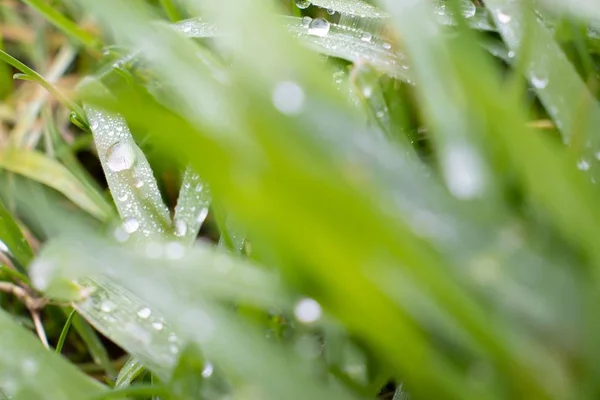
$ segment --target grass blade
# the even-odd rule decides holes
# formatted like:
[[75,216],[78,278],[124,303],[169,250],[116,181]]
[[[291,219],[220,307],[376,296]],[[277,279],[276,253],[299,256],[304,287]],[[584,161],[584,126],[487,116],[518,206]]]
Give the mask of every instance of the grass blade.
[[15,399],[36,399],[45,400],[68,399],[89,399],[104,392],[105,388],[80,372],[63,358],[45,349],[33,335],[15,323],[11,317],[7,315],[5,311],[0,310],[0,324],[2,328],[0,332],[0,340],[3,344],[0,349],[0,387],[5,394]]
[[19,227],[8,211],[0,199],[0,252],[7,252],[18,262],[20,267],[25,268],[28,266],[33,257],[33,252],[29,244],[23,235]]
[[174,224],[175,234],[183,239],[186,243],[191,243],[195,240],[202,225],[208,214],[211,201],[210,191],[208,187],[192,169],[188,167],[185,171],[174,216]]

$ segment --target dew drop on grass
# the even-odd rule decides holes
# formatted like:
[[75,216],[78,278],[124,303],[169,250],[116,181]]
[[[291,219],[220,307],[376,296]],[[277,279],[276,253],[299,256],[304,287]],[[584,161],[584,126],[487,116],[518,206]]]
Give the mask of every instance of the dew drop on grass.
[[9,250],[7,246],[4,242],[0,240],[0,252],[9,253]]
[[123,142],[118,142],[111,146],[107,151],[107,164],[110,170],[114,172],[118,172],[130,169],[134,165],[136,157],[135,153],[135,149],[132,144],[128,140]]
[[185,236],[188,230],[187,223],[186,225],[185,221],[179,220],[175,222],[175,235],[179,237],[181,237]]
[[372,96],[373,88],[372,86],[368,85],[363,88],[363,93],[364,97],[368,99],[369,98]]
[[307,0],[295,0],[295,5],[300,9],[304,9],[308,8],[311,4],[311,2]]
[[116,304],[113,302],[109,300],[106,300],[102,302],[100,307],[101,311],[106,312],[111,312],[116,308]]
[[460,4],[464,4],[462,8],[462,13],[465,18],[471,18],[475,15],[476,11],[476,7],[474,3],[470,2],[465,2]]
[[303,90],[297,83],[290,81],[285,81],[278,84],[273,91],[272,96],[272,101],[275,108],[282,113],[288,115],[295,115],[301,112],[305,101],[305,95]]
[[548,84],[548,79],[544,77],[533,75],[535,76],[531,76],[531,82],[534,87],[538,89],[542,89],[546,87]]
[[323,37],[327,36],[330,30],[331,25],[328,21],[322,18],[316,18],[311,21],[308,28],[308,33],[314,36]]
[[444,169],[444,173],[449,190],[454,196],[460,199],[471,199],[476,197],[482,192],[484,185],[484,177],[482,173],[482,164],[478,156],[473,149],[467,146],[453,146],[447,153],[443,161]]
[[117,227],[116,227],[113,233],[113,236],[117,242],[122,243],[126,243],[129,238],[130,235],[125,230],[123,226],[119,226]]
[[153,328],[158,331],[161,331],[163,328],[163,323],[160,321],[156,321],[152,323]]
[[506,14],[501,11],[498,11],[497,16],[498,21],[503,24],[507,24],[511,21],[512,17],[510,15]]
[[151,314],[151,310],[147,307],[143,307],[145,308],[141,308],[137,313],[137,314],[140,318],[145,319],[149,318]]
[[372,34],[369,32],[363,32],[361,36],[361,40],[367,42],[371,42],[372,38]]
[[126,218],[123,222],[123,228],[126,232],[130,234],[136,232],[139,228],[139,222],[137,219],[130,217],[131,218]]
[[333,15],[337,12],[333,9],[327,9],[327,13],[330,15]]
[[386,42],[385,41],[382,45],[383,48],[387,50],[391,49],[391,47],[392,47],[390,43]]
[[321,307],[319,303],[313,299],[308,298],[304,298],[297,303],[294,308],[294,314],[297,319],[301,322],[306,324],[313,323],[317,321],[321,318],[322,311]]
[[214,371],[214,367],[212,363],[208,362],[204,367],[201,374],[203,378],[208,378],[212,375]]
[[587,160],[583,159],[581,159],[577,164],[577,168],[580,170],[585,171],[589,170],[590,166],[590,164]]

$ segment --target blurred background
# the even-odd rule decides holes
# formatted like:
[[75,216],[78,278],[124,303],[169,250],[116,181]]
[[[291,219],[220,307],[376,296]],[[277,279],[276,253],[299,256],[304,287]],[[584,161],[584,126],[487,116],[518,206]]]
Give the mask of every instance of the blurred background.
[[596,182],[600,169],[600,7],[596,0],[379,0],[219,0],[1,0],[0,9],[0,399],[481,399],[597,399],[600,395],[600,320],[596,311],[600,295],[600,197]]

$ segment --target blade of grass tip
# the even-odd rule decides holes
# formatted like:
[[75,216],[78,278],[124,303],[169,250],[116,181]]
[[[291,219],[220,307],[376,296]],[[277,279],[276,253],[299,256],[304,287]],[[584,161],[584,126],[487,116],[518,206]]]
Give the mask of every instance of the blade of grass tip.
[[36,82],[53,95],[64,105],[79,115],[84,116],[83,110],[75,103],[63,94],[42,76],[32,69],[7,53],[0,49],[0,60],[2,60],[15,68],[25,75],[26,79]]
[[[595,171],[595,176],[600,176],[600,163],[595,161],[600,150],[600,134],[596,131],[600,123],[600,106],[567,58],[560,46],[541,20],[534,15],[533,10],[521,4],[505,0],[490,0],[485,3],[493,16],[500,32],[510,51],[516,54],[521,50],[523,41],[527,40],[526,59],[522,61],[525,67],[525,73],[531,85],[536,91],[547,111],[561,132],[564,142],[571,144],[577,155],[580,169]],[[531,34],[528,38],[522,38],[525,30],[524,24],[530,24],[528,28]]]
[[0,252],[8,253],[8,255],[14,258],[18,263],[19,267],[23,273],[26,267],[28,266],[33,257],[33,252],[28,242],[22,233],[18,225],[5,207],[3,202],[0,199]]
[[85,105],[86,112],[99,156],[112,196],[123,222],[122,230],[120,235],[126,239],[130,235],[137,237],[165,237],[171,234],[171,221],[168,209],[164,204],[150,165],[142,152],[135,143],[125,120],[117,115],[112,115]]
[[9,397],[15,399],[34,399],[45,400],[68,399],[85,399],[103,393],[107,388],[82,373],[72,364],[56,354],[42,347],[38,339],[20,325],[8,314],[4,310],[0,310],[0,342],[4,345],[0,346],[0,388]]
[[137,357],[131,356],[127,361],[120,371],[115,383],[115,388],[124,388],[131,385],[135,379],[136,379],[144,372],[145,368],[141,361]]
[[41,183],[58,191],[81,208],[100,220],[106,220],[110,215],[108,211],[103,203],[99,203],[97,198],[90,198],[86,190],[75,176],[67,169],[63,165],[39,152],[35,151],[29,151],[13,147],[9,147],[0,152],[0,168],[26,177]]
[[203,182],[199,176],[189,166],[185,171],[183,177],[179,196],[175,210],[174,219],[174,225],[175,235],[179,237],[189,245],[195,240],[202,225],[208,214],[211,201],[210,191],[207,184]]
[[58,8],[51,5],[43,0],[21,0],[39,13],[49,22],[64,33],[68,37],[82,44],[90,51],[94,54],[98,54],[102,47],[101,41],[88,32],[84,30],[58,10]]
[[59,354],[61,353],[68,334],[74,317],[76,313],[76,310],[72,310],[69,314],[65,323],[62,330],[56,345],[55,351],[58,355]]

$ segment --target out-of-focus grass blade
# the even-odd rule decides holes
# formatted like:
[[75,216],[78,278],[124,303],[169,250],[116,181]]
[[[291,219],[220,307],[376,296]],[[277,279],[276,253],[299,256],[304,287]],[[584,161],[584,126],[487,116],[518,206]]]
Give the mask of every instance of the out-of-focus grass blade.
[[42,0],[21,0],[30,6],[42,15],[47,20],[69,37],[79,42],[89,49],[96,52],[101,48],[102,44],[98,39],[88,32],[79,27],[77,24],[69,19],[56,8]]
[[[260,385],[263,398],[282,399],[333,399],[350,398],[339,389],[323,387],[317,380],[310,379],[302,361],[269,345],[250,328],[233,321],[231,314],[207,299],[211,295],[206,289],[217,283],[217,279],[211,279],[198,273],[198,268],[189,269],[177,264],[167,271],[161,263],[153,267],[121,258],[124,254],[110,253],[120,258],[122,265],[127,267],[106,269],[107,261],[98,256],[109,252],[99,252],[96,244],[83,251],[75,251],[68,240],[65,244],[57,242],[45,248],[42,255],[34,264],[32,275],[35,282],[41,290],[53,280],[75,279],[82,275],[109,276],[111,280],[128,283],[119,288],[113,283],[106,285],[95,285],[102,291],[112,291],[110,295],[103,294],[105,302],[96,303],[97,310],[87,315],[94,325],[138,358],[163,380],[168,379],[182,345],[190,341],[198,344],[217,365],[243,382]],[[264,298],[271,297],[275,304],[280,304],[282,297],[278,295],[272,296],[275,284],[268,284],[258,291],[256,285],[263,285],[256,278],[258,271],[252,271],[251,275],[245,274],[237,285],[229,282],[229,292],[237,292],[243,284],[253,289],[248,290],[247,296]],[[215,271],[216,275],[232,276],[241,269],[227,257],[220,255],[211,263],[203,263],[203,268],[226,268]],[[284,372],[277,379],[273,379],[272,371]],[[215,291],[223,294],[224,286]],[[100,261],[90,264],[93,258]],[[148,290],[153,292],[151,300]],[[74,306],[85,305],[85,301]],[[177,313],[169,312],[177,308]]]
[[90,399],[104,392],[106,388],[79,372],[73,365],[54,353],[45,349],[35,337],[17,324],[8,314],[0,309],[0,343],[0,389],[9,397],[15,399],[34,399],[45,400],[68,399]]
[[102,166],[114,201],[123,221],[121,236],[126,239],[129,235],[151,237],[165,237],[170,234],[171,222],[168,210],[163,201],[151,168],[146,158],[135,142],[124,119],[119,116],[106,113],[86,106],[86,112],[94,138]]
[[98,365],[104,368],[108,377],[113,377],[117,375],[115,370],[111,363],[110,357],[107,350],[97,334],[87,322],[78,315],[75,315],[73,319],[73,325],[78,334],[84,342],[94,362]]
[[537,92],[548,113],[562,133],[563,140],[567,143],[571,143],[583,158],[579,160],[580,168],[586,170],[593,167],[598,167],[597,156],[600,149],[600,134],[596,131],[600,123],[600,106],[578,74],[551,33],[529,7],[522,4],[504,0],[489,0],[486,5],[493,15],[499,30],[510,51],[518,55],[521,50],[525,59],[519,62],[524,63],[526,75],[531,85]]
[[175,210],[174,221],[174,227],[175,235],[182,238],[186,243],[191,243],[195,240],[202,225],[208,214],[211,201],[210,191],[207,184],[201,180],[199,176],[192,169],[188,167],[184,173],[178,200]]
[[57,98],[60,102],[73,111],[78,115],[82,117],[84,116],[83,110],[75,103],[57,89],[54,86],[35,71],[24,64],[7,53],[0,49],[0,60],[4,61],[23,73],[26,80],[29,80],[37,83]]
[[[362,61],[371,64],[376,68],[397,78],[408,80],[408,66],[401,55],[391,50],[390,44],[376,36],[365,36],[363,32],[353,28],[335,24],[328,24],[329,31],[327,35],[319,35],[311,34],[309,29],[310,17],[303,18],[293,17],[281,17],[288,31],[297,37],[303,45],[327,56],[339,58],[352,62]],[[218,32],[214,24],[195,19],[179,22],[174,27],[189,37],[205,38],[215,36]]]
[[595,20],[600,22],[600,10],[596,1],[597,0],[581,0],[577,1],[565,0],[541,0],[541,2],[553,7],[554,8],[558,8],[571,13],[585,20],[589,19],[590,17]]
[[172,388],[173,394],[182,400],[193,400],[202,396],[203,379],[205,374],[205,364],[203,361],[203,356],[198,348],[196,344],[190,344],[183,348],[180,354],[177,365],[176,365],[171,379],[169,385]]
[[22,268],[26,268],[33,257],[33,252],[29,244],[23,235],[19,227],[6,208],[0,199],[0,252],[6,252],[16,260]]
[[121,388],[129,386],[134,380],[142,374],[145,368],[138,358],[131,356],[125,364],[121,369],[115,383],[115,388]]
[[96,196],[90,197],[90,192],[84,188],[78,180],[62,165],[56,161],[36,151],[31,151],[9,147],[0,152],[0,168],[26,177],[48,186],[60,192],[78,206],[100,220],[106,220],[111,214],[104,200],[100,195]]

